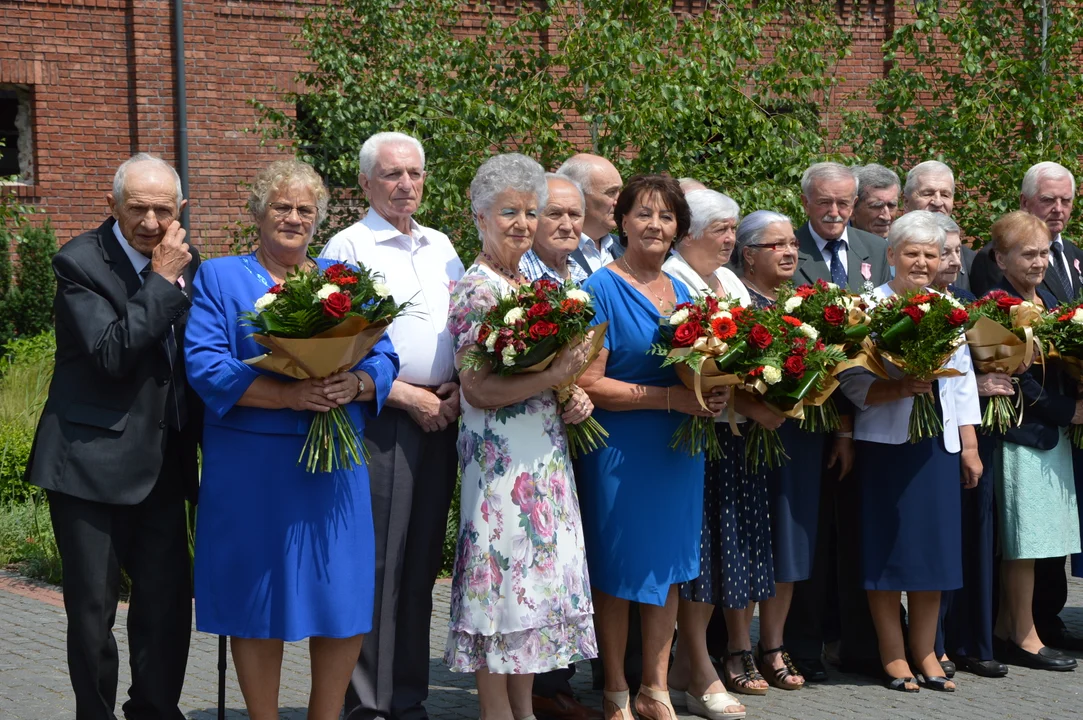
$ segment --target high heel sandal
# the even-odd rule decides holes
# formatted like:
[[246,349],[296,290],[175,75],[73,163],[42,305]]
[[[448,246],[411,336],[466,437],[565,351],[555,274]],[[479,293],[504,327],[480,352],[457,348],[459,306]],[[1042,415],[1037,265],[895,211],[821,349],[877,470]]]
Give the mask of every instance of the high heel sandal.
[[[805,686],[805,681],[783,645],[770,650],[765,650],[761,645],[757,643],[756,661],[760,671],[764,676],[769,685],[784,690],[797,690]],[[766,656],[775,654],[779,654],[783,662],[783,668],[775,668],[766,662]],[[791,683],[786,680],[797,677],[803,678],[800,683]]]
[[741,657],[743,672],[731,675],[728,663],[724,666],[723,681],[727,690],[732,693],[760,696],[767,694],[768,688],[752,687],[752,683],[764,679],[758,670],[751,650],[739,650],[728,654],[729,657]]
[[[637,712],[641,720],[677,720],[677,715],[671,703],[668,691],[658,690],[649,687],[645,685],[641,685],[638,692],[635,703]],[[664,706],[669,714],[665,717],[656,716],[650,712],[645,712],[643,708],[640,704],[640,699],[644,697]]]
[[620,720],[634,720],[631,711],[629,690],[622,691],[603,691],[603,713],[607,719],[610,715],[611,711],[608,706],[612,705],[620,715]]

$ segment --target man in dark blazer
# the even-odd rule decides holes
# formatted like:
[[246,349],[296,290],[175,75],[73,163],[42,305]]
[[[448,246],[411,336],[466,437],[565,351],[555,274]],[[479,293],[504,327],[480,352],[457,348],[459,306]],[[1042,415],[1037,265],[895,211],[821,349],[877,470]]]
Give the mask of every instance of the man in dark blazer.
[[[865,596],[858,581],[856,556],[846,548],[855,547],[857,506],[850,492],[840,486],[839,472],[841,464],[837,462],[823,470],[818,529],[812,574],[808,580],[796,583],[784,636],[785,643],[806,680],[816,682],[828,679],[820,656],[825,644],[840,640],[839,653],[845,669],[879,668],[876,640]],[[799,243],[798,266],[793,279],[795,285],[823,280],[844,286],[857,293],[867,292],[891,280],[884,239],[848,225],[857,198],[857,182],[852,169],[837,163],[826,162],[811,165],[802,176],[802,202],[808,219],[795,233]],[[833,457],[835,442],[852,443],[852,438],[829,439],[825,458]]]
[[133,583],[127,623],[133,680],[122,712],[127,719],[182,720],[178,706],[187,660],[191,621],[191,574],[188,556],[185,497],[194,502],[198,485],[197,446],[203,410],[195,394],[186,387],[182,353],[186,315],[198,257],[176,219],[185,205],[176,171],[160,159],[141,153],[120,166],[107,199],[114,217],[65,244],[52,261],[57,280],[55,369],[26,470],[26,481],[47,490],[52,521],[62,563],[69,674],[75,694],[77,720],[115,720],[119,659],[113,629],[123,569]]
[[[1083,292],[1083,250],[1063,236],[1071,215],[1077,185],[1071,172],[1057,162],[1040,162],[1027,170],[1021,185],[1020,208],[1042,219],[1052,234],[1048,268],[1040,287],[1055,298],[1058,304],[1073,301]],[[1055,648],[1083,652],[1083,639],[1068,630],[1059,616],[1066,603],[1067,587],[1064,557],[1035,560],[1035,584],[1033,612],[1036,629],[1044,644]],[[979,297],[1000,284],[1002,274],[996,262],[994,249],[990,242],[976,255],[972,277],[972,289]],[[1073,449],[1077,491],[1083,490],[1083,452]]]
[[[929,160],[916,165],[908,172],[904,189],[904,213],[916,210],[925,210],[951,217],[953,212],[955,184],[954,173],[948,165],[936,160]],[[957,288],[972,292],[971,279],[976,252],[966,244],[961,246],[961,266],[953,285]]]
[[625,251],[614,231],[616,227],[614,210],[623,182],[618,170],[606,159],[596,155],[581,153],[570,158],[557,170],[557,174],[568,178],[579,184],[584,194],[585,208],[584,222],[579,247],[571,252],[570,257],[590,275],[608,263],[620,258]]

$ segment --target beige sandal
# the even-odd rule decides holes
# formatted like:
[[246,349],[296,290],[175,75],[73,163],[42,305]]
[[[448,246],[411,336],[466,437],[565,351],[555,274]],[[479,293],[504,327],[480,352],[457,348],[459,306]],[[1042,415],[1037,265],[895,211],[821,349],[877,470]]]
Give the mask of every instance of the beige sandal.
[[[636,700],[636,710],[641,720],[677,720],[677,716],[671,702],[668,690],[658,690],[641,684]],[[644,697],[664,706],[668,712],[668,716],[664,717],[656,716],[649,712],[645,712],[640,705],[640,699]]]
[[609,718],[614,711],[608,706],[612,706],[619,715],[621,720],[634,720],[631,712],[629,690],[622,691],[603,691],[603,712],[605,717]]

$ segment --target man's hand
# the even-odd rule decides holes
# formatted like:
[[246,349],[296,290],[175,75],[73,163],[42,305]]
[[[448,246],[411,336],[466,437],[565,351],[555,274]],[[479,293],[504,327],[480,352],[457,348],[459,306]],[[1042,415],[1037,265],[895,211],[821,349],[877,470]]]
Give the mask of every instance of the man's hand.
[[460,413],[460,408],[459,385],[454,382],[448,382],[443,384],[436,389],[436,396],[441,399],[441,408],[440,413],[442,418],[446,420],[447,425],[452,425],[456,424]]
[[[420,426],[425,432],[434,432],[446,428],[450,421],[450,409],[445,408],[445,400],[435,393],[427,389],[408,384],[402,381],[394,381],[387,402],[393,407],[406,411],[412,420]],[[453,384],[449,383],[441,386],[438,390],[444,389]],[[454,402],[457,411],[457,396]]]
[[983,397],[998,396],[1009,396],[1014,395],[1015,391],[1009,375],[1002,373],[976,373],[978,392],[979,396]]
[[855,444],[852,438],[839,437],[835,436],[829,455],[827,467],[832,469],[837,463],[839,467],[838,481],[844,479],[851,471],[854,463],[855,453]]
[[161,275],[171,284],[175,284],[192,259],[188,244],[184,241],[186,232],[175,219],[170,225],[161,242],[152,250],[151,263],[151,270]]

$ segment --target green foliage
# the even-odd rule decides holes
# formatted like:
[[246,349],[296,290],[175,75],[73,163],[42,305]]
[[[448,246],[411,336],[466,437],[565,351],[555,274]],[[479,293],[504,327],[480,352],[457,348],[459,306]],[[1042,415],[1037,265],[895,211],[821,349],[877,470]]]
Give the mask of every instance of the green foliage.
[[52,374],[55,338],[51,332],[37,336],[13,340],[7,347],[8,354],[0,362],[0,473],[0,505],[15,502],[25,502],[38,492],[22,480],[38,419],[45,401]]
[[0,567],[16,564],[21,572],[31,577],[59,585],[62,576],[60,558],[52,528],[48,507],[42,493],[35,498],[23,503],[0,504]]
[[461,472],[457,476],[450,509],[446,523],[445,534],[442,551],[442,559],[440,573],[440,577],[450,577],[453,572],[460,520],[461,480]]
[[[419,221],[449,231],[464,258],[477,249],[466,192],[477,167],[494,152],[518,149],[552,169],[574,152],[571,118],[582,118],[589,126],[592,150],[613,159],[624,174],[666,169],[674,175],[689,174],[730,192],[748,210],[767,206],[794,213],[798,208],[796,181],[809,161],[826,156],[821,110],[839,80],[833,67],[848,51],[848,37],[829,4],[787,0],[764,0],[753,7],[714,5],[699,17],[676,14],[666,0],[585,0],[576,4],[524,5],[518,15],[497,15],[491,6],[481,5],[488,18],[476,36],[456,37],[460,4],[454,0],[336,0],[313,8],[303,23],[300,41],[314,66],[296,77],[305,92],[285,95],[286,102],[299,110],[298,118],[278,107],[256,103],[266,139],[288,142],[300,157],[313,163],[333,188],[332,219],[325,233],[356,219],[361,210],[352,199],[358,171],[357,152],[363,140],[377,131],[398,130],[418,136],[426,146],[428,179]],[[766,27],[785,18],[783,37],[765,54],[761,37]]]
[[[1003,213],[1019,208],[1019,187],[1026,168],[1039,161],[1054,159],[1078,173],[1078,149],[1083,143],[1083,107],[1077,102],[1083,91],[1083,56],[1077,51],[1083,39],[1083,16],[1076,3],[1059,0],[961,0],[957,12],[940,12],[940,2],[918,0],[915,20],[899,26],[884,47],[885,59],[893,64],[886,77],[870,86],[869,97],[880,115],[854,113],[848,119],[848,136],[853,138],[854,150],[862,158],[905,169],[926,159],[941,159],[954,169],[958,185],[954,214],[968,235],[982,243],[992,222]],[[1043,12],[1048,23],[1043,32]]]

